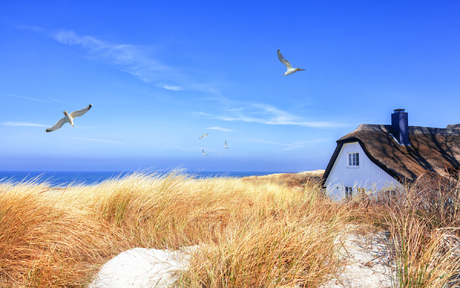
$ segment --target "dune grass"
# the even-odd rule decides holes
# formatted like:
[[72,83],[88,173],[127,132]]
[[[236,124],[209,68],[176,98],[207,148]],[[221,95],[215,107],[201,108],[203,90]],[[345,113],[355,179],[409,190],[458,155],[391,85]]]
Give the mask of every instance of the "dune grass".
[[182,275],[180,282],[185,287],[242,287],[253,286],[270,287],[280,284],[297,284],[307,287],[314,287],[324,282],[340,269],[337,239],[340,230],[350,218],[349,209],[320,196],[318,185],[301,190],[274,183],[253,183],[241,179],[223,178],[198,179],[177,173],[161,176],[150,174],[139,173],[119,179],[114,179],[92,186],[75,186],[62,189],[51,189],[47,184],[13,183],[0,185],[0,282],[4,285],[35,287],[82,287],[89,283],[101,265],[122,251],[136,247],[167,249],[175,249],[192,245],[202,245],[192,261],[191,269]]
[[19,185],[0,185],[0,281],[14,285],[24,285],[30,287],[69,286],[79,286],[96,268],[92,264],[101,263],[107,256],[105,242],[101,239],[105,238],[103,223],[98,223],[89,218],[82,210],[58,207],[54,197],[47,197],[42,191],[48,190],[42,185],[23,184]]
[[360,200],[361,207],[366,206],[360,212],[360,220],[381,228],[390,232],[389,247],[392,252],[396,271],[395,287],[451,287],[460,273],[460,260],[459,215],[458,210],[460,203],[458,179],[429,175],[423,175],[414,183],[393,191],[382,192]]
[[446,235],[456,238],[458,223],[458,184],[456,180],[421,181],[404,189],[338,203],[325,197],[316,179],[294,174],[265,177],[196,179],[191,176],[173,172],[164,176],[140,173],[90,186],[79,185],[60,189],[50,188],[47,184],[25,183],[8,183],[0,185],[0,287],[85,287],[104,263],[121,252],[136,247],[167,249],[173,250],[194,245],[200,246],[192,255],[189,269],[182,273],[177,283],[178,287],[318,287],[341,272],[345,263],[340,256],[341,238],[351,223],[366,227],[376,227],[390,232],[389,244],[396,268],[395,287],[443,287],[459,270],[458,257],[454,257],[454,246],[446,244]]

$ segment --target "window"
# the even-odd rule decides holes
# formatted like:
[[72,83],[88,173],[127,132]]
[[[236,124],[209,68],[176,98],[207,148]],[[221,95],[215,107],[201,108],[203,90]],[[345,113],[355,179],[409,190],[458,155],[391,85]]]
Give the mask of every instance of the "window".
[[359,167],[359,153],[349,153],[348,156],[348,166],[351,167]]
[[345,189],[345,195],[347,199],[351,199],[352,197],[353,191],[353,187],[350,187],[346,186]]

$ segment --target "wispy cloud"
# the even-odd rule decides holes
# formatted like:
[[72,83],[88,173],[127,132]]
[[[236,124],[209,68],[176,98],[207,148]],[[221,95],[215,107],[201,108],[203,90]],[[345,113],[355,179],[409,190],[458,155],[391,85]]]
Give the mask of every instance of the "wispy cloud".
[[78,140],[91,141],[104,142],[108,143],[121,144],[127,144],[125,143],[116,141],[100,139],[90,138],[73,137],[69,136],[61,136],[64,138],[74,139]]
[[330,139],[314,139],[316,140],[306,141],[301,141],[295,142],[289,146],[282,149],[280,150],[284,151],[297,149],[302,148],[304,148],[310,146],[313,144],[324,142]]
[[[145,82],[153,82],[155,86],[165,89],[175,91],[189,90],[207,92],[213,94],[220,94],[218,87],[219,83],[209,82],[200,82],[193,80],[193,76],[185,72],[185,69],[164,64],[159,58],[158,54],[153,47],[128,44],[116,44],[101,40],[92,36],[81,36],[71,30],[63,30],[50,34],[58,42],[71,46],[80,46],[87,52],[90,59],[100,61],[115,66],[119,69],[136,77]],[[193,75],[200,73],[195,69]]]
[[2,123],[2,125],[7,126],[17,126],[34,127],[49,127],[49,125],[40,124],[36,123],[22,122],[9,122],[11,121]]
[[317,139],[310,141],[298,141],[290,144],[288,143],[283,143],[267,141],[263,140],[253,139],[246,139],[245,141],[255,142],[260,143],[272,145],[284,146],[285,147],[279,151],[283,151],[297,149],[306,147],[312,144],[325,141],[325,139]]
[[48,101],[39,99],[28,97],[22,96],[11,94],[4,93],[0,93],[0,95],[4,95],[13,97],[25,99],[34,101],[43,102],[50,102]]
[[[225,108],[222,114],[225,115],[215,115],[202,112],[198,112],[198,114],[209,118],[225,121],[237,121],[250,122],[271,125],[292,125],[308,127],[321,128],[342,127],[347,125],[334,121],[317,121],[304,118],[282,110],[268,104],[264,104],[260,103],[256,104],[242,103],[231,103],[227,100],[225,104]],[[235,106],[241,106],[239,107],[233,107]]]
[[216,130],[226,132],[235,132],[232,130],[216,126],[213,127],[209,127],[208,129]]
[[184,90],[184,88],[179,86],[175,86],[164,84],[158,84],[155,86],[169,90],[177,91]]
[[128,44],[115,44],[100,40],[92,36],[81,36],[70,30],[62,30],[51,35],[52,37],[59,42],[70,46],[77,45],[85,49],[93,59],[117,66],[121,70],[137,77],[145,82],[159,82],[156,86],[166,89],[178,91],[183,89],[181,86],[173,84],[166,84],[163,82],[177,82],[183,75],[176,69],[170,66],[164,64],[160,61],[151,57],[145,47]]
[[254,139],[246,139],[246,141],[261,143],[275,145],[288,146],[290,147],[294,145],[290,144],[274,142],[267,141]]

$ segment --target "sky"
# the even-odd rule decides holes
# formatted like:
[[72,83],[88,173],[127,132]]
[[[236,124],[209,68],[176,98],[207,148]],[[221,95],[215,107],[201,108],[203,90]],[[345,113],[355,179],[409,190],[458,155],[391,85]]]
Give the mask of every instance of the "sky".
[[[291,172],[325,169],[336,146],[336,140],[354,130],[361,124],[390,124],[393,109],[407,109],[411,126],[441,127],[460,123],[460,1],[454,1],[266,1],[23,1],[0,1],[0,171],[116,171],[155,170],[181,168],[190,171],[266,171]],[[64,116],[62,112],[82,109],[90,104],[94,105],[86,114],[75,119],[73,127],[68,123],[58,130],[48,133],[44,131]],[[293,66],[307,69],[287,76],[282,75],[287,69],[277,58],[278,48]]]

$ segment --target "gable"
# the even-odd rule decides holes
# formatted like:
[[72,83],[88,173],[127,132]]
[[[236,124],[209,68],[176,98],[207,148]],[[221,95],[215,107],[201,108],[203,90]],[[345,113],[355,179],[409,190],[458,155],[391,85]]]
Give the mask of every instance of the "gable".
[[[368,157],[358,140],[340,144],[340,149],[330,170],[324,184],[328,191],[335,189],[342,191],[344,187],[359,187],[374,191],[380,190],[390,186],[393,187],[400,185],[394,178],[378,166]],[[353,157],[350,156],[354,154],[359,155],[359,165],[353,165],[352,161]]]

